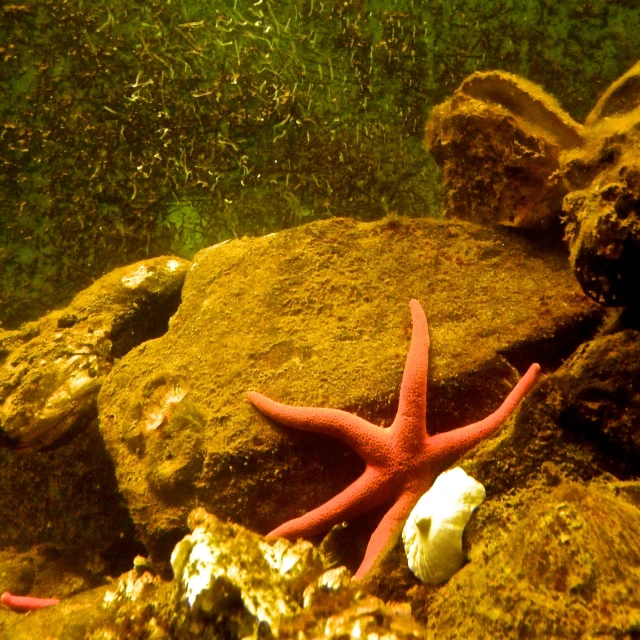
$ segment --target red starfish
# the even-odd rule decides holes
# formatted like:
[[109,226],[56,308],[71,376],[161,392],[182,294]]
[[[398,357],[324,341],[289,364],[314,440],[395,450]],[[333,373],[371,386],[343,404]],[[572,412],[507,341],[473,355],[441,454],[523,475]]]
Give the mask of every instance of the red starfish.
[[298,429],[331,435],[345,441],[366,461],[365,471],[358,479],[329,501],[300,517],[290,520],[269,533],[268,538],[279,537],[290,538],[311,537],[324,532],[337,523],[350,519],[382,503],[393,503],[372,535],[363,560],[355,575],[356,580],[364,577],[390,540],[394,539],[416,502],[431,486],[437,475],[485,438],[493,434],[515,409],[520,401],[532,387],[540,370],[539,364],[532,364],[498,409],[484,420],[445,433],[429,436],[426,427],[426,392],[429,340],[427,319],[418,300],[410,300],[413,325],[411,343],[404,370],[397,414],[391,426],[387,428],[377,426],[348,412],[335,409],[293,407],[276,402],[256,392],[249,392],[249,400],[265,415],[275,421]]
[[16,611],[31,611],[54,605],[59,604],[60,600],[56,598],[50,598],[46,599],[27,596],[18,596],[14,595],[9,592],[4,592],[0,599],[1,603]]

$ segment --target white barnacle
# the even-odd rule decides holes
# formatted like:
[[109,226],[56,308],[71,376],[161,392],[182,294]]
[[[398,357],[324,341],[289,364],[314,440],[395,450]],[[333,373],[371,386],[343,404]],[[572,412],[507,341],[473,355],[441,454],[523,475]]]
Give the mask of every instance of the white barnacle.
[[474,511],[485,500],[485,490],[482,484],[466,474],[459,466],[441,474],[435,481],[432,487],[420,498],[408,518],[403,531],[403,540],[409,566],[412,572],[425,584],[437,584],[448,580],[463,564],[462,538],[464,529]]
[[123,285],[128,288],[133,289],[137,288],[140,284],[153,275],[153,273],[147,269],[146,265],[142,265],[134,271],[127,276],[122,277],[122,281]]

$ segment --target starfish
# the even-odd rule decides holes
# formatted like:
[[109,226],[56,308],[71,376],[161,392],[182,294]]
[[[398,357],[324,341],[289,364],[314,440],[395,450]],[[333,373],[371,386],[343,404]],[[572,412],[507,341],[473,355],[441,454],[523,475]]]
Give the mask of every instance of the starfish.
[[27,596],[18,596],[14,595],[9,592],[4,592],[0,598],[0,602],[6,606],[16,611],[31,611],[54,605],[59,604],[60,600],[56,598],[39,598]]
[[540,370],[539,364],[532,364],[498,409],[482,420],[451,431],[430,436],[426,427],[426,388],[428,365],[429,335],[426,317],[419,302],[411,299],[410,306],[413,324],[411,341],[403,375],[397,414],[390,427],[377,426],[353,414],[338,409],[298,407],[281,404],[253,391],[248,394],[250,402],[262,413],[272,420],[290,427],[334,436],[350,445],[366,462],[366,468],[360,477],[332,499],[302,516],[286,522],[267,534],[267,538],[281,537],[291,539],[314,536],[325,532],[334,525],[351,519],[376,506],[386,503],[392,504],[370,538],[363,561],[353,577],[359,580],[366,575],[380,555],[393,543],[416,502],[431,486],[438,475],[483,439],[493,434],[512,413],[534,384]]

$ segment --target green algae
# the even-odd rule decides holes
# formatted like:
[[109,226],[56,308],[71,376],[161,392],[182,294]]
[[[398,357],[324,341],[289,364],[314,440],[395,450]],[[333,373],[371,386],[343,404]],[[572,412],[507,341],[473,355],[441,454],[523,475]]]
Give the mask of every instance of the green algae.
[[422,129],[430,108],[448,96],[468,73],[494,67],[523,75],[549,89],[576,118],[583,117],[599,92],[636,60],[640,18],[633,4],[600,0],[562,5],[536,0],[497,3],[472,0],[426,3],[409,0],[349,0],[337,4],[311,0],[254,3],[249,0],[208,4],[189,1],[88,3],[77,0],[33,0],[2,7],[0,84],[5,94],[0,103],[0,155],[4,169],[0,181],[0,242],[0,318],[13,326],[64,300],[112,267],[172,250],[189,257],[200,247],[234,236],[261,234],[336,214],[370,221],[394,210],[410,216],[435,215],[440,207],[437,170],[422,144]]

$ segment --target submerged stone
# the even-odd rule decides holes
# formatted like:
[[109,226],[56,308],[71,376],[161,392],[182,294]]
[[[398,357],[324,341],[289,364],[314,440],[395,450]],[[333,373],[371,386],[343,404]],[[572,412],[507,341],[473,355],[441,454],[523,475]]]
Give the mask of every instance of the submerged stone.
[[565,238],[570,248],[570,260],[576,276],[587,295],[604,304],[640,308],[640,154],[638,150],[640,141],[640,61],[611,86],[600,99],[586,120],[586,145],[565,154],[560,176],[570,189],[563,205],[566,227]]
[[582,146],[584,141],[582,128],[542,88],[523,78],[501,71],[476,72],[466,79],[448,100],[431,111],[426,129],[426,145],[442,169],[444,186],[446,215],[474,222],[521,227],[546,228],[557,224],[567,187],[553,177],[560,165],[560,156],[564,150]]
[[66,308],[49,314],[14,331],[0,331],[0,444],[22,449],[39,450],[69,441],[95,419],[97,394],[115,361],[141,342],[159,336],[166,328],[168,320],[179,304],[180,292],[189,263],[179,258],[159,257],[114,270],[77,295]]
[[506,539],[492,553],[469,564],[438,591],[429,608],[427,638],[491,638],[495,640],[518,638],[563,638],[630,637],[640,629],[640,593],[636,587],[640,582],[640,541],[635,533],[640,528],[640,510],[604,487],[564,483],[531,506],[521,522],[511,529]]
[[453,221],[396,219],[366,224],[336,218],[261,238],[237,240],[199,252],[184,284],[183,301],[166,334],[133,350],[120,360],[101,389],[99,401],[101,431],[115,464],[119,484],[144,543],[155,558],[167,559],[175,543],[184,535],[187,515],[196,505],[262,533],[330,499],[358,476],[364,464],[345,444],[316,434],[300,433],[272,424],[249,404],[246,393],[253,389],[286,404],[335,407],[351,411],[378,424],[387,424],[394,411],[411,333],[408,300],[419,298],[428,316],[432,342],[428,424],[434,433],[474,421],[494,411],[518,375],[509,361],[531,363],[529,351],[542,343],[552,361],[569,331],[577,341],[597,317],[597,307],[578,290],[563,255],[506,232]]
[[189,516],[189,525],[192,532],[176,545],[171,558],[178,598],[187,605],[193,615],[218,621],[232,614],[240,637],[255,635],[260,627],[266,627],[270,633],[277,636],[283,621],[300,613],[303,589],[323,573],[323,561],[318,551],[308,542],[301,540],[295,543],[279,539],[269,541],[239,526],[223,523],[202,509],[197,509]]

